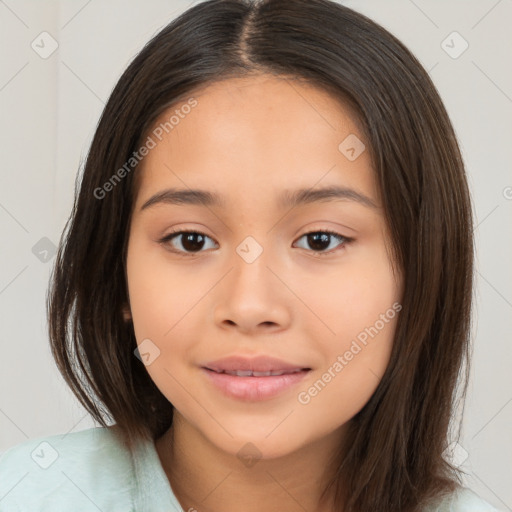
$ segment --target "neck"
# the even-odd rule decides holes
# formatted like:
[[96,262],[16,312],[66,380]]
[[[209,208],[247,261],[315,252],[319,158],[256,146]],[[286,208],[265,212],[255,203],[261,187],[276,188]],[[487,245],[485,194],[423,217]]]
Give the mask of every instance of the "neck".
[[175,411],[173,425],[155,444],[160,460],[176,497],[185,511],[212,512],[258,512],[296,511],[324,511],[333,510],[332,499],[321,501],[321,494],[329,472],[331,457],[340,441],[340,430],[327,437],[307,445],[292,453],[273,459],[256,458],[251,461],[243,460],[237,456],[221,450],[194,428]]

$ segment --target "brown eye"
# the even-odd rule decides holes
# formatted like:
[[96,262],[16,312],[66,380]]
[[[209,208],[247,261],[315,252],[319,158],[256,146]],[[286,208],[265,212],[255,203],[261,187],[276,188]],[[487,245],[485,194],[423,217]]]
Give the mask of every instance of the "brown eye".
[[205,247],[207,240],[213,240],[203,233],[192,231],[178,231],[165,236],[160,242],[161,244],[170,245],[173,252],[193,253],[200,252]]
[[305,239],[306,241],[306,246],[301,248],[312,250],[314,252],[333,252],[337,246],[343,246],[353,240],[343,236],[338,233],[330,231],[316,231],[307,233],[301,236],[298,240]]

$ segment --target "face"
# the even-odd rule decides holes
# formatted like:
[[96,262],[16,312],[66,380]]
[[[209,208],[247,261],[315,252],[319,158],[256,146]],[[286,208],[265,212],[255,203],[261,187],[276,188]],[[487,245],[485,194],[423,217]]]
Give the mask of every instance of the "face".
[[[250,441],[264,457],[279,457],[339,432],[372,396],[388,364],[400,304],[400,283],[395,280],[388,251],[389,238],[369,155],[363,136],[349,110],[328,94],[310,85],[265,75],[228,80],[208,86],[162,114],[150,136],[154,143],[137,171],[139,182],[130,229],[126,268],[130,311],[139,348],[151,378],[174,407],[180,423],[194,429],[219,448],[233,455]],[[266,370],[285,370],[284,376],[240,376],[216,373],[214,362],[230,356],[239,356],[253,369],[265,370],[253,358],[263,356],[280,360],[267,363]],[[189,192],[188,196],[166,193],[171,190]],[[208,195],[190,194],[191,189],[205,191]],[[319,191],[330,188],[330,195]],[[173,114],[175,118],[162,130]]]

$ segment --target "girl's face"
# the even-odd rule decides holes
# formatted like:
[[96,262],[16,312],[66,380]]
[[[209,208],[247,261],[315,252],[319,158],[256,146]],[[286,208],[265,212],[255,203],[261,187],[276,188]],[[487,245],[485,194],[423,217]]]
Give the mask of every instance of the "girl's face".
[[[250,78],[226,80],[209,86],[163,114],[145,143],[149,151],[138,170],[140,181],[130,229],[127,264],[130,310],[139,349],[150,376],[174,407],[180,424],[192,428],[219,449],[231,454],[253,450],[267,458],[289,454],[312,442],[343,434],[343,426],[366,404],[376,389],[388,363],[400,304],[400,283],[395,281],[387,248],[390,242],[365,141],[350,112],[328,94],[309,85],[265,75]],[[222,376],[205,368],[224,367],[214,362],[233,355],[248,360],[260,355],[282,360],[268,365],[247,364],[256,371],[306,369],[291,376]],[[235,362],[232,370],[244,366]],[[332,188],[330,195],[321,191]]]

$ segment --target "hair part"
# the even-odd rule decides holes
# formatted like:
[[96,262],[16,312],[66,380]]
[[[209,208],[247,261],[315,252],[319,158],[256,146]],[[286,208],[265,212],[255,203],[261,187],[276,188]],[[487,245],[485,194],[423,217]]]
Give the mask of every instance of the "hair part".
[[95,133],[81,176],[77,177],[74,206],[60,241],[47,299],[50,344],[58,369],[83,406],[103,427],[114,421],[129,448],[142,437],[156,439],[172,424],[173,407],[150,378],[142,362],[133,355],[137,345],[132,324],[124,319],[122,312],[127,303],[126,254],[131,214],[137,191],[137,166],[101,200],[93,194],[129,159],[160,114],[176,102],[217,81],[266,73],[292,80],[303,80],[329,93],[355,112],[371,157],[390,234],[394,264],[404,282],[402,305],[389,364],[373,397],[350,422],[347,438],[326,469],[325,497],[333,495],[336,508],[348,512],[415,512],[428,502],[456,488],[460,473],[441,456],[447,445],[451,417],[457,398],[457,383],[462,384],[460,400],[466,395],[469,367],[469,341],[473,267],[472,211],[462,158],[450,119],[427,72],[399,40],[367,17],[329,0],[210,0],[193,6],[161,30],[139,53],[120,78],[105,107]]

